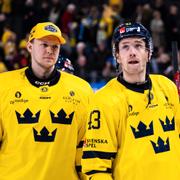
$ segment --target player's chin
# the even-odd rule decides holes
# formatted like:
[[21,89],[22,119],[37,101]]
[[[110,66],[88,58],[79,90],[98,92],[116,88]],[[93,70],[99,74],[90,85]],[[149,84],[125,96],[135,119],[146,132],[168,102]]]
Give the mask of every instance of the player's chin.
[[50,58],[49,60],[49,58],[45,61],[50,63],[55,62],[55,58]]
[[44,65],[45,68],[48,69],[54,66],[55,64],[55,62],[46,62]]
[[43,62],[44,60],[44,63],[55,63],[56,59],[54,58],[44,58]]

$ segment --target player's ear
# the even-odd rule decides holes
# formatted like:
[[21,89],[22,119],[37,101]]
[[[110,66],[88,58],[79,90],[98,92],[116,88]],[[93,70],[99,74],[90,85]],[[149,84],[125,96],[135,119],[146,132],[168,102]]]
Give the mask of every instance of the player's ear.
[[27,48],[28,52],[30,52],[31,54],[32,48],[32,43],[31,42],[27,42]]
[[117,53],[115,55],[117,59],[119,57],[119,53]]
[[121,64],[121,59],[118,51],[115,56],[116,56],[116,59],[117,63]]
[[151,56],[150,52],[148,50],[147,55],[147,62],[150,62]]

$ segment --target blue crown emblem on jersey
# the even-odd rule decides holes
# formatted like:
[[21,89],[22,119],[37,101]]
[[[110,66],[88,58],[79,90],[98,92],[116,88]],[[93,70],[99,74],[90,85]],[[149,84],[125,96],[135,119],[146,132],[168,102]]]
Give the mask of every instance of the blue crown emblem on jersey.
[[160,119],[159,119],[161,124],[164,131],[170,131],[175,130],[175,125],[174,116],[171,121],[170,121],[168,117],[166,115],[166,119],[165,122]]
[[34,140],[38,142],[53,142],[54,141],[57,129],[56,129],[50,133],[47,129],[48,128],[44,127],[43,128],[40,132],[39,134],[38,131],[34,128],[33,127]]
[[16,112],[16,116],[19,124],[26,124],[37,123],[39,119],[40,113],[40,111],[38,111],[33,117],[33,114],[30,110],[29,108],[27,109],[26,110],[23,114],[23,118],[22,116],[19,112],[15,111]]
[[72,123],[73,115],[74,117],[74,112],[70,113],[72,114],[67,115],[63,109],[61,109],[58,113],[56,118],[55,115],[52,111],[50,111],[52,122],[52,123],[65,124],[71,124]]
[[154,149],[155,153],[160,153],[165,152],[170,150],[169,139],[168,137],[166,140],[167,141],[162,141],[164,140],[160,138],[162,137],[158,137],[158,139],[157,143],[156,143],[152,141],[151,142]]
[[52,32],[57,32],[57,29],[52,25],[48,25],[43,28],[46,30]]
[[137,130],[133,127],[131,125],[131,128],[135,138],[139,138],[147,136],[153,135],[154,132],[153,127],[153,122],[151,121],[150,125],[149,123],[149,128],[147,128],[147,127],[144,123],[140,121],[138,126],[137,129],[139,130]]

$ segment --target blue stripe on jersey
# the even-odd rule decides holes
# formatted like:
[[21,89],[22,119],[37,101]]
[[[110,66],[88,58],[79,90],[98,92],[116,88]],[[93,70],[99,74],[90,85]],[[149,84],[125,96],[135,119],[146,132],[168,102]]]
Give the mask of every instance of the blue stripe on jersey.
[[104,171],[96,170],[94,170],[90,171],[85,173],[85,174],[90,175],[97,173],[112,173],[112,169],[108,168]]
[[83,157],[82,158],[84,159],[93,158],[108,159],[115,158],[116,153],[108,152],[94,151],[84,151],[83,153]]

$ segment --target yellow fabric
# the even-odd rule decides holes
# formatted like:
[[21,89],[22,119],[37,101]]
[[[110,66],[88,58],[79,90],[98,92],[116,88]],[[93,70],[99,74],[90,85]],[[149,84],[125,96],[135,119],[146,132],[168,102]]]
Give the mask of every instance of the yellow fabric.
[[110,174],[106,174],[98,173],[94,175],[95,176],[89,177],[87,175],[85,180],[112,180],[112,176]]
[[[96,93],[91,100],[90,111],[90,116],[88,121],[86,134],[85,136],[86,140],[84,144],[82,164],[83,168],[83,172],[93,178],[93,180],[98,180],[106,174],[109,174],[115,180],[149,180],[158,179],[169,180],[171,179],[176,180],[180,180],[180,144],[179,133],[177,127],[180,121],[180,116],[176,115],[179,103],[176,85],[165,77],[158,75],[151,75],[151,80],[153,85],[151,91],[151,102],[147,108],[148,100],[148,89],[141,93],[128,89],[115,79],[111,80],[108,84]],[[172,126],[172,130],[168,128]],[[99,174],[97,179],[95,176]],[[173,127],[173,121],[175,125]]]
[[[3,180],[51,180],[79,180],[75,167],[80,165],[80,157],[82,157],[78,154],[83,152],[79,149],[83,146],[78,146],[84,136],[87,110],[87,106],[89,102],[89,98],[93,92],[88,83],[78,77],[62,72],[59,81],[56,85],[36,87],[31,85],[25,75],[25,67],[23,69],[0,74],[0,83],[3,85],[0,89],[0,141],[2,142],[0,150],[0,179]],[[59,110],[63,110],[66,113],[65,118],[71,118],[72,122],[69,124],[57,123],[53,122],[53,117],[57,119]],[[43,136],[50,137],[54,137],[54,141],[38,141],[35,138]],[[62,111],[59,120],[64,120]],[[38,118],[37,122],[32,121],[33,118]]]
[[91,180],[103,180],[101,179],[106,180],[112,180],[112,177],[108,174],[101,174],[100,173],[96,174],[93,178],[92,176]]
[[28,41],[35,39],[33,38],[38,39],[42,38],[46,36],[54,36],[58,38],[59,39],[59,43],[62,44],[66,43],[66,41],[62,35],[61,31],[58,26],[57,26],[51,22],[42,22],[44,23],[39,23],[33,27],[31,31],[29,36],[29,40]]

